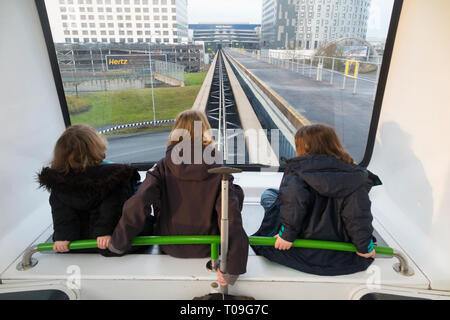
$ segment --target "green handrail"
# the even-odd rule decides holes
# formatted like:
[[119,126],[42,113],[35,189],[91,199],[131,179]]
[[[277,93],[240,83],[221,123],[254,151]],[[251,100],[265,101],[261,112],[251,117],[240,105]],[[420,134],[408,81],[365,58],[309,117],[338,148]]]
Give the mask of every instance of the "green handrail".
[[[211,259],[214,260],[218,259],[219,255],[220,236],[156,236],[152,237],[136,237],[131,245],[135,246],[158,245],[172,245],[176,244],[180,245],[197,244],[207,244],[211,245]],[[297,239],[293,244],[293,247],[300,248],[305,248],[353,252],[357,252],[356,248],[353,244],[347,243],[324,241]],[[69,244],[69,249],[72,250],[97,248],[97,240],[82,240],[80,241],[74,241]],[[249,245],[270,246],[274,246],[276,239],[274,238],[260,237],[249,237]],[[381,247],[375,246],[375,250],[377,254],[381,255],[394,256],[394,249],[387,247]],[[37,246],[37,251],[40,252],[53,250],[53,243],[44,243]]]

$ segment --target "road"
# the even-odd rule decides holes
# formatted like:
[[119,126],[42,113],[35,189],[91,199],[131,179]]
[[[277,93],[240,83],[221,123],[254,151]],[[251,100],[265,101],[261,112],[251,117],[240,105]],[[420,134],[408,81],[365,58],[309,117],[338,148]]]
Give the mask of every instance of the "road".
[[367,141],[373,107],[373,95],[376,88],[374,83],[363,81],[358,81],[358,93],[353,95],[354,80],[348,77],[345,90],[341,90],[343,83],[343,76],[334,74],[334,85],[330,85],[330,72],[323,70],[323,82],[316,81],[316,69],[312,69],[312,78],[309,77],[310,73],[309,66],[305,69],[305,76],[301,66],[298,73],[276,66],[236,52],[229,52],[234,58],[288,102],[296,110],[313,123],[325,123],[335,128],[345,146],[357,163],[363,159]]
[[108,141],[109,146],[107,152],[107,160],[116,163],[133,163],[156,162],[165,156],[166,148],[170,132],[167,130],[162,131],[152,132],[141,134],[109,138]]

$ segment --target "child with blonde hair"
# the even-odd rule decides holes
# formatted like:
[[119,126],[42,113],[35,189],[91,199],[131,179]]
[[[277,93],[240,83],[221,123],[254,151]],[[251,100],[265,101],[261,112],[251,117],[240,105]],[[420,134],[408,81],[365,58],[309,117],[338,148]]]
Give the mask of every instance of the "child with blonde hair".
[[[142,230],[144,218],[150,213],[152,205],[156,210],[156,233],[161,236],[192,235],[220,235],[221,205],[221,176],[217,174],[211,174],[207,170],[221,166],[217,163],[210,163],[203,158],[207,155],[215,159],[214,141],[212,137],[210,125],[204,113],[193,110],[188,110],[178,115],[172,132],[169,139],[166,157],[161,160],[148,172],[145,180],[136,195],[126,202],[121,220],[114,232],[108,249],[118,254],[124,253],[131,245],[133,238]],[[218,280],[223,285],[233,285],[239,275],[245,273],[248,255],[248,238],[243,228],[241,213],[244,197],[243,190],[237,185],[233,183],[233,177],[230,177],[229,196],[229,248],[227,260],[227,275],[218,270]],[[177,258],[204,258],[210,256],[210,245],[165,245],[160,247],[164,253]]]

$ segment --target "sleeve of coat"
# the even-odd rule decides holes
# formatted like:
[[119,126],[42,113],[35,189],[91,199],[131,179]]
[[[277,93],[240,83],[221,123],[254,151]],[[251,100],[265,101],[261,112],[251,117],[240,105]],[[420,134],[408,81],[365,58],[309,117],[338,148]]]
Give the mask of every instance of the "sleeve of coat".
[[[232,177],[229,183],[229,205],[228,209],[229,221],[229,242],[227,260],[227,267],[226,274],[237,275],[246,273],[246,269],[248,256],[249,239],[243,227],[241,212],[243,207],[244,193],[241,187],[232,183],[233,179]],[[219,229],[221,225],[221,205],[222,197],[220,192],[218,199],[217,197],[215,208],[217,213]]]
[[52,192],[50,196],[49,200],[52,210],[53,226],[54,230],[53,241],[73,241],[80,240],[80,230],[81,226],[79,217],[75,210],[67,206],[59,200],[57,196]]
[[100,215],[94,226],[93,231],[95,237],[110,235],[112,235],[115,228],[121,218],[123,206],[131,194],[127,187],[123,187],[116,190],[103,200],[99,208]]
[[125,202],[120,220],[115,229],[108,249],[115,254],[123,254],[131,248],[133,239],[143,231],[146,219],[151,215],[151,207],[154,203],[158,207],[161,195],[161,177],[158,164],[151,170],[147,172],[146,178],[135,195]]
[[371,202],[369,198],[367,190],[365,187],[361,187],[347,198],[344,202],[342,213],[343,222],[347,232],[352,242],[360,253],[365,254],[370,252],[369,247],[371,244],[374,227],[372,225],[373,217],[371,213]]
[[307,186],[300,178],[292,174],[285,176],[284,182],[281,186],[280,191],[280,215],[282,226],[281,238],[289,242],[294,242],[297,238],[298,234],[301,232],[304,221],[307,216],[310,199],[310,192],[307,187]]

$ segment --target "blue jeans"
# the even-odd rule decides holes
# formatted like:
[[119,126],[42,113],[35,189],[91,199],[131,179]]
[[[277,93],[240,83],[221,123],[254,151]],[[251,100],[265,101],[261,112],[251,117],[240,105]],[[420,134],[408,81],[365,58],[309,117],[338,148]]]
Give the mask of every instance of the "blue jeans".
[[[278,199],[279,191],[274,189],[267,189],[261,197],[261,204],[264,209],[264,217],[260,227],[256,233],[253,236],[271,237],[278,233],[280,226],[280,218],[279,214],[280,204]],[[258,253],[256,249],[254,248],[255,252]]]
[[262,194],[260,203],[266,212],[272,209],[279,195],[279,190],[273,189],[268,189]]

